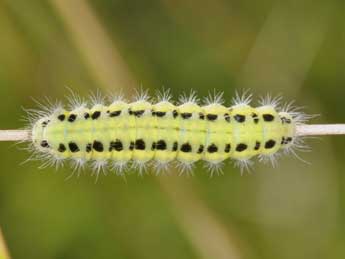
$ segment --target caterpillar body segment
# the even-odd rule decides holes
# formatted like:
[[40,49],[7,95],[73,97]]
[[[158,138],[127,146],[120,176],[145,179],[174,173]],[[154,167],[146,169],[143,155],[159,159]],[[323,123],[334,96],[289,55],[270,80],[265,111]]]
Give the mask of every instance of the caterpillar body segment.
[[62,161],[71,159],[77,162],[77,166],[82,166],[85,162],[95,161],[97,170],[110,162],[115,169],[123,169],[129,162],[141,168],[151,161],[156,161],[157,165],[164,168],[171,162],[178,161],[186,168],[190,168],[193,163],[199,160],[203,160],[216,167],[226,159],[231,158],[246,163],[251,158],[258,155],[270,157],[274,155],[280,150],[289,150],[293,145],[295,138],[294,134],[296,122],[293,115],[288,112],[280,112],[272,105],[267,104],[256,108],[252,107],[246,103],[239,103],[230,107],[224,106],[217,102],[210,103],[202,107],[190,99],[178,106],[166,100],[153,104],[145,100],[140,100],[130,103],[119,100],[108,105],[98,104],[89,109],[84,104],[70,111],[60,108],[33,123],[31,136],[34,149],[55,161]]

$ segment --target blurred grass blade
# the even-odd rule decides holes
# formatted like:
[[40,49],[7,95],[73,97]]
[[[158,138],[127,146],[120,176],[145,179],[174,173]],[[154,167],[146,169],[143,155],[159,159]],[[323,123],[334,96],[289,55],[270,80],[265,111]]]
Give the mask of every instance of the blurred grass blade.
[[5,240],[2,233],[2,231],[0,228],[0,259],[10,259],[9,253],[6,245]]

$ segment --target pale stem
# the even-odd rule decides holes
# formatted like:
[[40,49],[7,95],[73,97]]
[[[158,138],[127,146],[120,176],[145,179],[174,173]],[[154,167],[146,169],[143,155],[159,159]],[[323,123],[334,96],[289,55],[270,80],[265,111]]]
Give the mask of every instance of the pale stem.
[[30,131],[28,130],[0,130],[0,141],[22,141],[29,140],[30,135]]
[[297,125],[296,128],[296,135],[299,136],[315,136],[320,135],[318,136],[325,135],[345,135],[345,124],[318,124],[320,125],[314,124],[316,125]]

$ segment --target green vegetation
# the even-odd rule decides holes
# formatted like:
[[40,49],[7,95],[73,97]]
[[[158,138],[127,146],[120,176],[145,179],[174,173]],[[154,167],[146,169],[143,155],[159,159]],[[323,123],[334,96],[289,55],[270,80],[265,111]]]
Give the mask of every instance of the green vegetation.
[[[263,1],[167,1],[104,1],[67,0],[33,1],[8,0],[0,2],[0,110],[1,129],[16,129],[24,126],[20,119],[24,114],[22,107],[33,108],[35,104],[30,97],[40,100],[47,96],[61,101],[69,94],[66,85],[83,96],[98,88],[117,93],[121,87],[129,97],[135,87],[150,88],[152,94],[163,86],[170,88],[175,97],[191,88],[197,91],[199,96],[205,96],[214,89],[224,92],[225,99],[230,100],[236,89],[249,88],[256,94],[282,94],[285,101],[296,100],[296,105],[305,106],[305,112],[322,114],[312,122],[319,123],[345,122],[343,108],[345,92],[344,5],[342,1],[291,1],[283,3],[269,0]],[[312,165],[307,165],[293,157],[283,157],[275,169],[268,165],[256,164],[251,173],[242,174],[228,162],[224,168],[224,175],[211,178],[201,164],[196,167],[194,177],[157,176],[130,174],[124,179],[113,174],[99,176],[97,183],[89,170],[69,178],[71,171],[68,166],[57,171],[53,168],[38,170],[39,162],[20,163],[28,158],[28,153],[7,142],[0,143],[0,224],[12,258],[124,258],[128,259],[163,258],[237,258],[252,259],[345,258],[345,184],[344,169],[345,139],[341,135],[309,141],[313,152],[299,154]]]

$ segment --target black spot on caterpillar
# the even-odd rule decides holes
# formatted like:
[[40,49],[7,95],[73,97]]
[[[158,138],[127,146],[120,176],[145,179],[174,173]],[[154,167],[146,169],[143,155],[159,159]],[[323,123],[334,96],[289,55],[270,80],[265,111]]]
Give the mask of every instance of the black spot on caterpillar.
[[69,142],[68,146],[69,146],[70,151],[73,153],[79,152],[80,150],[77,144],[73,142]]
[[255,145],[254,150],[259,150],[261,143],[257,141],[256,141]]
[[187,152],[185,153],[190,152],[192,151],[192,146],[188,143],[184,143],[186,144],[182,144],[180,150],[183,152]]
[[231,144],[226,144],[224,151],[225,153],[229,153],[231,149]]
[[234,117],[234,118],[236,121],[241,123],[245,121],[246,118],[245,115],[236,114]]
[[218,115],[212,114],[207,114],[206,116],[209,121],[213,121],[217,119]]
[[101,112],[99,111],[95,111],[91,116],[92,119],[94,120],[99,118],[101,114]]
[[60,121],[64,121],[65,119],[65,115],[64,114],[60,114],[58,117],[58,118]]
[[135,149],[140,150],[145,150],[146,145],[145,144],[144,140],[140,139],[138,139],[137,141],[136,139],[135,145]]
[[270,114],[263,114],[263,117],[264,121],[269,122],[270,122],[274,120],[274,116]]
[[179,143],[175,142],[174,141],[172,151],[174,151],[174,152],[178,150],[178,144]]
[[226,114],[225,112],[224,117],[227,122],[230,122],[230,115],[227,113]]
[[175,119],[178,115],[178,112],[175,110],[173,110],[173,116]]
[[218,147],[214,144],[210,144],[212,145],[208,146],[207,151],[210,153],[214,153],[218,151]]
[[49,146],[48,142],[46,140],[42,140],[41,143],[41,147],[46,148],[50,147]]
[[246,144],[242,143],[241,143],[236,146],[236,150],[237,152],[241,152],[246,150],[248,146]]
[[256,113],[252,113],[252,117],[255,124],[257,124],[259,121],[258,115]]
[[145,110],[142,110],[132,111],[130,108],[128,112],[130,115],[133,115],[137,117],[140,117],[144,114]]
[[60,143],[58,149],[59,152],[65,152],[66,150],[66,148],[64,144]]
[[100,141],[96,141],[96,139],[93,143],[92,148],[98,152],[102,152],[104,151],[104,147],[102,143]]
[[92,151],[92,144],[90,143],[89,142],[86,146],[86,152],[88,153]]
[[116,117],[120,115],[121,114],[121,110],[117,111],[110,112],[109,116],[112,117]]
[[90,114],[88,113],[84,113],[84,119],[86,119],[90,118]]
[[281,117],[282,124],[283,123],[291,124],[289,123],[291,123],[291,119],[288,119],[284,117]]
[[274,140],[268,140],[265,144],[265,148],[268,149],[270,149],[274,147],[276,143]]
[[114,141],[110,142],[109,151],[110,153],[112,150],[121,151],[123,150],[123,145],[121,141],[119,140]]
[[51,120],[47,120],[47,121],[42,122],[42,126],[45,127],[47,126],[50,121]]
[[163,140],[159,140],[156,144],[156,149],[159,150],[165,150],[167,147],[166,142]]
[[70,114],[69,118],[68,116],[68,121],[70,122],[74,122],[76,120],[77,116],[76,114]]
[[192,113],[181,113],[181,117],[184,119],[188,119],[192,117]]
[[164,117],[166,114],[166,112],[161,112],[157,111],[156,113],[155,111],[155,115],[158,117]]

